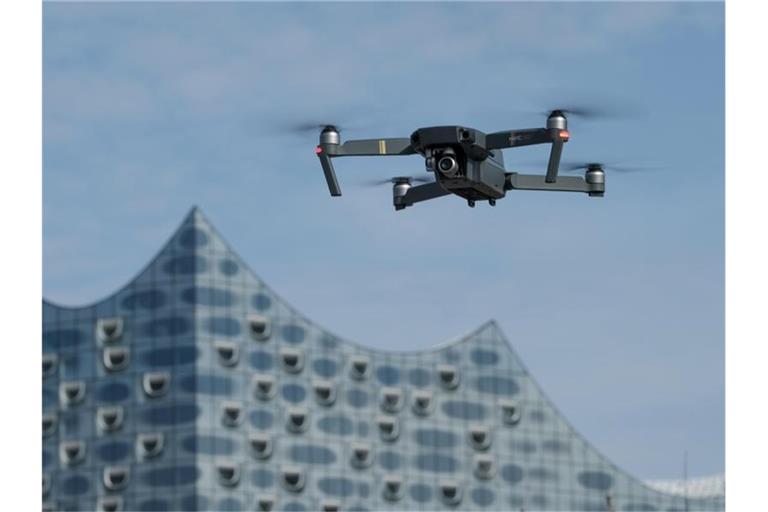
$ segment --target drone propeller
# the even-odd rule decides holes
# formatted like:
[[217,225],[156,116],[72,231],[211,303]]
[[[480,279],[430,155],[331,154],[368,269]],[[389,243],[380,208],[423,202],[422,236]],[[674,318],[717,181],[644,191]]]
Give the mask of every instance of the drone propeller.
[[598,168],[606,171],[623,173],[636,172],[652,171],[657,169],[657,167],[649,166],[630,166],[596,162],[587,162],[583,163],[566,163],[561,166],[562,170],[568,172],[583,171]]
[[403,176],[393,177],[393,178],[378,180],[371,180],[364,182],[360,184],[361,186],[372,187],[396,183],[400,181],[408,180],[412,183],[427,183],[434,182],[434,179],[426,176],[424,177]]

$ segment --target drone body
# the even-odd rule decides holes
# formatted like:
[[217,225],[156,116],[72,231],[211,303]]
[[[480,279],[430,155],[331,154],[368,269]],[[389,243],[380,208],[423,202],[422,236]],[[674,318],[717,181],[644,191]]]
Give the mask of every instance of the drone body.
[[[393,178],[393,203],[396,210],[401,210],[415,203],[451,194],[465,198],[470,206],[474,206],[476,201],[488,201],[491,207],[510,190],[543,190],[581,192],[600,197],[605,191],[605,174],[600,164],[588,165],[584,177],[557,177],[563,147],[569,138],[565,113],[559,109],[549,114],[545,128],[503,131],[487,134],[475,129],[459,126],[439,126],[416,129],[408,138],[350,140],[342,144],[339,131],[329,124],[322,129],[316,153],[319,158],[332,196],[341,195],[331,159],[343,156],[387,156],[419,154],[424,157],[427,171],[434,174],[435,180],[425,184],[414,186],[410,177]],[[546,175],[526,175],[505,170],[502,149],[545,143],[552,144]]]

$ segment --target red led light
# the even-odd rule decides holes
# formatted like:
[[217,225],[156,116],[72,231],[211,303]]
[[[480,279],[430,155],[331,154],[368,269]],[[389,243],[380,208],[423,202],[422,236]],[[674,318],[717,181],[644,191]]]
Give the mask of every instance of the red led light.
[[315,149],[315,153],[317,154],[321,154],[323,152],[323,148],[321,146],[317,146]]
[[561,130],[559,133],[559,137],[563,140],[567,141],[569,139],[570,135],[568,131],[566,130]]

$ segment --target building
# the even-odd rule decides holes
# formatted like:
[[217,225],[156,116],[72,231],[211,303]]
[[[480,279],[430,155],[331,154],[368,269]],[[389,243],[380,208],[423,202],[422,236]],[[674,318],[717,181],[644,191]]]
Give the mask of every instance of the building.
[[301,315],[261,282],[228,246],[196,208],[150,264],[122,290],[88,307],[72,308],[43,303],[43,508],[50,510],[443,510],[723,510],[724,489],[691,495],[673,485],[651,487],[614,466],[569,425],[527,372],[494,321],[461,338],[429,351],[402,353],[377,351],[338,338]]

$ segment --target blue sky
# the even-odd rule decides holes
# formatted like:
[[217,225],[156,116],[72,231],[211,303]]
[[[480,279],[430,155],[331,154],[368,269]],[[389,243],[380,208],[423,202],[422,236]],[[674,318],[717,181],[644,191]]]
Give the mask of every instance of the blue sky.
[[[44,296],[56,302],[75,305],[94,302],[128,281],[160,247],[192,205],[198,205],[261,278],[312,319],[347,338],[379,347],[425,348],[465,332],[495,317],[531,371],[572,423],[617,464],[643,478],[681,477],[683,452],[688,449],[691,475],[724,471],[724,8],[722,3],[573,3],[413,4],[44,4]],[[335,120],[358,127],[344,137],[406,136],[418,126],[462,123],[486,131],[543,125],[539,111],[563,103],[596,99],[613,104],[624,102],[645,114],[632,120],[571,121],[565,160],[594,160],[656,166],[652,173],[609,174],[606,197],[594,200],[578,194],[512,192],[493,209],[482,203],[471,211],[459,198],[447,197],[394,213],[389,188],[360,188],[364,180],[421,172],[419,157],[336,160],[344,197],[330,198],[313,150],[317,137],[289,135],[278,129],[294,122]],[[507,167],[532,172],[529,162],[547,159],[545,146],[505,152]]]

